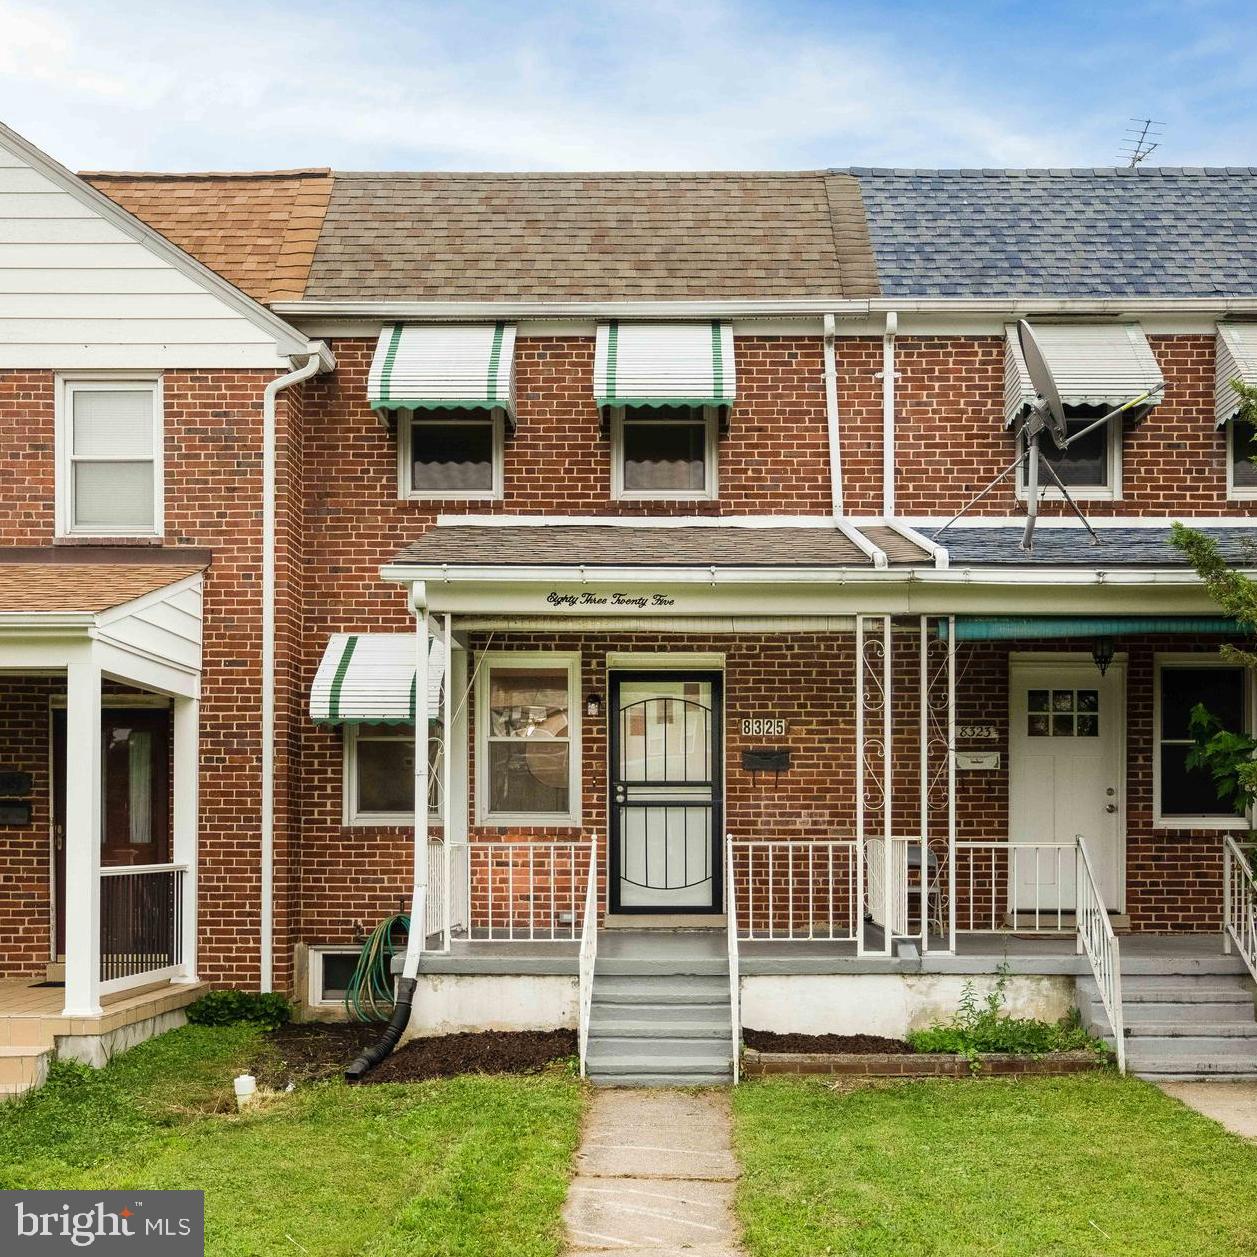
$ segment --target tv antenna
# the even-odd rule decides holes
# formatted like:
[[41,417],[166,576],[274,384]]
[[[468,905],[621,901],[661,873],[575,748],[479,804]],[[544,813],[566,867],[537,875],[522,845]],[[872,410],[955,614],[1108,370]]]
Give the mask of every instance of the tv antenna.
[[1127,401],[1070,435],[1063,402],[1051,370],[1030,324],[1023,319],[1018,321],[1017,330],[1022,356],[1036,396],[1018,439],[1023,446],[1016,459],[933,534],[935,540],[1008,476],[1024,465],[1027,497],[1027,517],[1020,548],[1031,554],[1040,498],[1039,473],[1045,471],[1090,536],[1092,545],[1100,545],[1100,539],[1049,460],[1040,457],[1040,441],[1045,431],[1061,453],[1083,438],[1133,408],[1144,404],[1164,389],[1164,382]]
[[1125,160],[1128,168],[1133,168],[1139,165],[1158,148],[1164,124],[1151,119],[1129,119],[1130,124],[1125,133],[1119,156]]

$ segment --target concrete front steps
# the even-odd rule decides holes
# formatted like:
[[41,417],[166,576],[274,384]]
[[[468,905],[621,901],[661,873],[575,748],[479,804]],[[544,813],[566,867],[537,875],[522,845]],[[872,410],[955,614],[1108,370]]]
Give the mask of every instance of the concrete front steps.
[[727,1086],[733,1078],[728,966],[723,933],[707,930],[639,931],[616,930],[614,938],[601,934],[595,969],[586,1072],[596,1086]]
[[[1246,972],[1220,956],[1217,963],[1178,973],[1171,962],[1163,973],[1124,973],[1122,983],[1128,1072],[1153,1080],[1257,1079],[1257,1018],[1254,1001],[1254,985]],[[1077,994],[1084,1025],[1112,1046],[1114,1041],[1094,980],[1088,977],[1077,980]]]
[[26,1092],[40,1087],[46,1081],[54,1052],[51,1047],[43,1049],[33,1046],[10,1046],[0,1046],[0,1102],[18,1097]]

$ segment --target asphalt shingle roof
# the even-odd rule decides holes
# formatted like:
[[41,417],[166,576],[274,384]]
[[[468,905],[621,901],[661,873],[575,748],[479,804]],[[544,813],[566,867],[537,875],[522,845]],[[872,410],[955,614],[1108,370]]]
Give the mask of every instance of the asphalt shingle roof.
[[1133,169],[1031,170],[903,170],[851,168],[860,183],[882,293],[891,296],[991,297],[1202,297],[1252,295],[1257,289],[1257,168],[1140,168]]
[[[1095,547],[1082,527],[1037,527],[1030,556],[1020,549],[1022,526],[973,528],[954,526],[936,539],[947,548],[953,566],[965,565],[1127,567],[1187,567],[1187,557],[1170,543],[1170,527],[1105,528],[1097,530],[1101,544]],[[1216,541],[1226,560],[1257,567],[1257,528],[1200,529]]]
[[337,173],[305,294],[308,299],[389,300],[456,300],[748,298],[873,295],[877,290],[857,181],[848,175],[810,172],[620,173],[555,174]]

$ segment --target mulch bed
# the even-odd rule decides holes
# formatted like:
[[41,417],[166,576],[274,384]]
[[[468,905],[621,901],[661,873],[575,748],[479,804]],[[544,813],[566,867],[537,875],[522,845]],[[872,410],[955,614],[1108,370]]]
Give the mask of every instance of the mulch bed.
[[746,1048],[768,1053],[832,1053],[855,1054],[913,1054],[915,1050],[902,1040],[867,1034],[856,1035],[783,1033],[744,1029],[742,1038]]
[[574,1056],[578,1050],[576,1030],[562,1029],[546,1031],[464,1033],[412,1040],[397,1050],[366,1076],[365,1083],[408,1082],[468,1073],[537,1073],[554,1063]]
[[[413,1040],[398,1049],[366,1076],[364,1083],[406,1082],[471,1073],[534,1073],[577,1053],[577,1036],[574,1030],[466,1033]],[[263,1088],[283,1090],[290,1084],[298,1085],[341,1077],[346,1067],[370,1044],[379,1039],[383,1024],[338,1023],[291,1023],[265,1035],[259,1053],[248,1067]]]

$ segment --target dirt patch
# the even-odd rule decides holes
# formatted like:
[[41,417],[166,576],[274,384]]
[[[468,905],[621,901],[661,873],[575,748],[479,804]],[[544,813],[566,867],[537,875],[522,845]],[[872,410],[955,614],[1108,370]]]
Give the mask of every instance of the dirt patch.
[[250,1063],[250,1071],[256,1075],[260,1086],[281,1090],[290,1083],[301,1084],[341,1076],[346,1066],[369,1044],[375,1041],[383,1030],[383,1025],[354,1023],[292,1023],[270,1032],[263,1037],[259,1055]]
[[577,1035],[575,1030],[467,1033],[412,1040],[397,1050],[366,1076],[364,1083],[407,1082],[467,1073],[536,1073],[553,1063],[574,1056],[577,1051]]
[[800,1053],[910,1055],[914,1051],[905,1041],[881,1036],[862,1034],[855,1035],[779,1033],[745,1029],[742,1034],[745,1047],[761,1052],[776,1053]]

